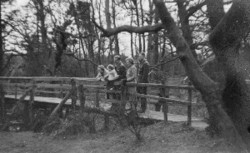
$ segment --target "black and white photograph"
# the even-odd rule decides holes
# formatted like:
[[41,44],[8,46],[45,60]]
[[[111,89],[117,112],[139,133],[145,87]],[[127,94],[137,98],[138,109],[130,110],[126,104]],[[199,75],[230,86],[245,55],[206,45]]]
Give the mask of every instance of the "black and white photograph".
[[250,0],[0,0],[0,153],[250,153]]

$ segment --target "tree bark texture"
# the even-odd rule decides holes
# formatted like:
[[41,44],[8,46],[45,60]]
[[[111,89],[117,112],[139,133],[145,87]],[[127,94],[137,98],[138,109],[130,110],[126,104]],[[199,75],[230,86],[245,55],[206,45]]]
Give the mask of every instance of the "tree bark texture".
[[[218,60],[218,61],[223,68],[223,71],[225,75],[225,84],[223,87],[222,99],[223,103],[223,107],[232,120],[236,128],[243,139],[247,144],[249,151],[250,149],[250,135],[248,130],[250,125],[250,91],[245,81],[245,78],[242,71],[239,67],[239,51],[242,39],[248,34],[250,25],[250,21],[249,17],[250,13],[249,10],[250,6],[249,2],[244,0],[239,1],[235,0],[231,8],[222,20],[215,26],[213,31],[210,37],[210,43]],[[214,17],[216,15],[212,15],[212,19],[216,21],[218,19]],[[211,26],[212,27],[214,26],[214,22],[213,22]]]

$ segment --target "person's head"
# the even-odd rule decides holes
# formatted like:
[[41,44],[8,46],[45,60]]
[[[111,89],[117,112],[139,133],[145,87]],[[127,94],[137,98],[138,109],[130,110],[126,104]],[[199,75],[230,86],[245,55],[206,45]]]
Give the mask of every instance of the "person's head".
[[120,55],[115,55],[114,58],[114,62],[116,65],[120,65],[121,63],[121,59]]
[[146,58],[146,56],[144,52],[140,52],[142,53],[139,53],[138,60],[140,61]]
[[107,67],[108,70],[110,71],[114,70],[114,66],[111,64],[110,63]]
[[125,60],[127,65],[130,67],[130,66],[134,64],[134,60],[131,58],[126,58],[126,60]]
[[103,65],[99,65],[97,69],[99,73],[100,72],[104,72],[105,68]]

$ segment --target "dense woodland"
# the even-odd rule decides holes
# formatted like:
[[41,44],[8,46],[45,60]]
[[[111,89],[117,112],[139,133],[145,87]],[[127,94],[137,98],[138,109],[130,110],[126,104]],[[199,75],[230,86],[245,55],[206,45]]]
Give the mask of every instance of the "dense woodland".
[[[105,1],[51,1],[34,1],[30,0],[27,4],[16,7],[17,1],[7,1],[2,3],[2,25],[3,23],[2,36],[4,57],[3,62],[4,75],[9,76],[21,75],[26,76],[81,76],[86,77],[95,76],[96,65],[112,63],[112,59],[113,55],[118,54],[135,57],[140,52],[146,52],[149,62],[152,66],[152,71],[158,71],[167,72],[163,75],[174,76],[186,76],[177,56],[175,47],[167,37],[163,37],[167,30],[161,30],[159,17],[151,0],[129,1],[113,1],[109,0]],[[175,17],[177,22],[186,24],[182,28],[186,38],[192,46],[193,54],[201,64],[213,54],[208,46],[207,38],[209,31],[209,27],[208,20],[206,16],[206,9],[204,1],[191,1],[184,5],[184,1],[180,3],[170,1],[166,4],[170,6],[172,12]],[[103,36],[97,25],[108,29],[116,27],[124,24],[134,26],[146,26],[155,25],[159,27],[147,33],[142,32],[138,34],[130,33],[117,34],[108,38]]]
[[246,148],[250,149],[250,103],[249,90],[245,80],[249,75],[249,47],[250,3],[246,0],[130,0],[93,0],[89,1],[65,0],[60,1],[52,0],[31,0],[22,7],[16,7],[16,1],[10,0],[1,1],[1,39],[0,62],[1,75],[10,76],[71,76],[92,77],[96,75],[96,65],[112,63],[113,55],[122,54],[124,58],[129,55],[136,59],[138,53],[146,51],[152,74],[161,74],[159,79],[187,75],[194,86],[202,95],[210,116],[210,133],[226,137],[231,143],[236,145],[241,152],[246,152]]

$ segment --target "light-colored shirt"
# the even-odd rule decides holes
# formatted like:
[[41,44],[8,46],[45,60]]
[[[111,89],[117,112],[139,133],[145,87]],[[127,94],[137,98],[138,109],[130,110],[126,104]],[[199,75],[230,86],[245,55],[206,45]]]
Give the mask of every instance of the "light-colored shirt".
[[136,82],[137,80],[137,69],[135,65],[133,65],[127,69],[126,76],[128,82]]
[[111,81],[115,79],[118,75],[115,69],[114,69],[110,71],[108,71],[107,76],[104,77],[107,77],[108,80]]

